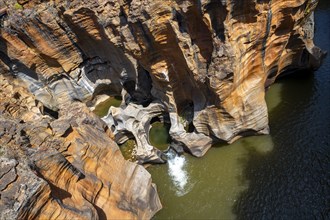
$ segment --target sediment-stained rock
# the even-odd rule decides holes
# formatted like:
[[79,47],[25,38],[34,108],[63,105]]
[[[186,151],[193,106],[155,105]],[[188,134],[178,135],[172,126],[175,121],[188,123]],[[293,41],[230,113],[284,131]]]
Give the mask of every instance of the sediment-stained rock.
[[[92,0],[76,1],[0,0],[0,147],[0,218],[42,218],[75,219],[135,218],[148,219],[161,207],[155,188],[148,173],[142,167],[124,160],[114,141],[121,143],[128,138],[136,138],[138,162],[165,162],[161,152],[150,144],[148,134],[152,118],[166,116],[171,126],[169,132],[176,150],[182,148],[196,156],[203,156],[213,143],[220,141],[231,142],[244,135],[269,133],[267,108],[264,98],[266,88],[270,86],[278,76],[300,69],[316,69],[320,64],[324,53],[313,44],[313,14],[317,1],[313,0],[205,0],[201,1],[185,0]],[[107,125],[89,111],[82,102],[90,105],[100,95],[122,96],[123,102],[119,108],[110,108],[108,116],[103,118]],[[34,93],[33,97],[25,88]]]
[[[313,44],[313,11],[317,3],[317,0],[269,0],[265,1],[253,0],[205,0],[201,1],[183,0],[132,0],[52,1],[21,1],[23,10],[14,6],[15,0],[1,2],[1,7],[6,9],[7,15],[2,15],[1,42],[0,55],[2,66],[26,81],[29,88],[44,105],[55,111],[75,100],[87,102],[99,94],[119,95],[123,94],[122,114],[126,113],[124,109],[132,103],[139,104],[142,112],[147,105],[155,100],[163,105],[164,114],[170,115],[170,134],[173,141],[182,145],[195,156],[201,156],[217,141],[231,142],[244,135],[269,133],[267,108],[264,98],[266,88],[270,86],[279,75],[301,69],[314,69],[319,66],[324,53]],[[157,149],[150,157],[149,142],[138,141],[138,149],[145,149],[145,158],[157,158]],[[148,140],[146,130],[135,135],[135,139]],[[191,128],[188,132],[182,124],[189,123]],[[131,117],[124,114],[122,118]],[[109,123],[109,127],[117,125]],[[119,126],[127,126],[123,123]]]
[[165,161],[161,151],[149,144],[149,137],[150,123],[153,118],[161,117],[165,112],[164,105],[157,103],[152,103],[144,108],[143,106],[131,103],[124,108],[126,109],[120,108],[110,107],[107,117],[101,118],[108,124],[112,126],[110,128],[113,133],[115,141],[120,144],[122,144],[130,138],[135,137],[136,144],[135,155],[137,162],[142,163],[146,161],[154,163],[164,163]]
[[[280,74],[299,69],[314,69],[319,66],[323,54],[313,43],[313,11],[318,1],[312,0],[286,1],[273,0],[265,1],[238,1],[234,0],[220,1],[207,0],[198,2],[189,0],[153,1],[144,0],[124,1],[49,1],[45,2],[31,1],[21,1],[23,10],[14,7],[15,0],[2,2],[1,6],[7,9],[8,16],[2,16],[1,41],[1,59],[3,66],[25,80],[29,88],[44,105],[55,111],[74,100],[89,101],[98,94],[107,93],[112,95],[127,94],[125,103],[134,102],[146,106],[154,99],[163,104],[164,114],[170,114],[171,124],[170,134],[173,140],[184,145],[193,155],[202,156],[213,143],[220,140],[230,142],[243,135],[269,133],[268,124],[267,109],[264,98],[265,90]],[[182,121],[189,122],[194,129],[187,133],[183,128]],[[138,149],[149,149],[149,143],[138,142]],[[134,138],[147,140],[147,132]],[[145,150],[146,158],[151,153]]]
[[21,86],[16,78],[0,76],[0,169],[0,219],[150,219],[161,207],[156,188],[152,182],[150,174],[141,166],[125,160],[116,144],[111,138],[111,132],[105,124],[82,103],[75,102],[60,109],[58,120],[45,114],[42,104],[36,100],[30,93]]

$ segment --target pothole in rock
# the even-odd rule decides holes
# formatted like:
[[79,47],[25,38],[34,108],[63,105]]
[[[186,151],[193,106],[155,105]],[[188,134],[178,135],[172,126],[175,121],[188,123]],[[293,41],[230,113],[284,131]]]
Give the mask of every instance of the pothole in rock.
[[135,154],[136,141],[131,139],[129,139],[124,143],[119,145],[120,151],[121,149],[122,154],[126,160],[133,162],[137,161],[136,160],[136,152]]
[[166,151],[168,148],[171,142],[171,138],[169,134],[170,126],[170,124],[165,122],[157,121],[156,121],[152,123],[151,126],[149,133],[149,141],[151,145],[162,151]]
[[115,107],[119,107],[122,101],[122,98],[119,96],[111,96],[109,97],[103,101],[96,105],[93,111],[93,113],[94,113],[100,117],[103,117],[107,115],[108,111],[111,106]]

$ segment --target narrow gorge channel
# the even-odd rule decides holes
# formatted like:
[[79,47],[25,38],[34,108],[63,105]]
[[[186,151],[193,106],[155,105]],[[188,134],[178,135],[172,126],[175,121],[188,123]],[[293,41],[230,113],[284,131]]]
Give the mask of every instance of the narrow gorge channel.
[[[330,185],[330,91],[329,87],[330,79],[330,56],[324,60],[323,66],[312,75],[307,72],[283,78],[273,85],[266,93],[266,99],[269,113],[271,134],[269,135],[243,138],[230,145],[216,145],[202,158],[196,158],[186,154],[178,159],[178,165],[174,168],[170,164],[153,166],[148,169],[157,185],[163,208],[153,219],[275,219],[280,216],[285,219],[295,218],[300,219],[328,219],[330,215],[329,205]],[[324,49],[330,52],[330,3],[322,1],[318,9],[315,13],[316,24],[315,43]]]
[[326,56],[326,51],[330,51],[330,3],[323,0],[185,0],[0,0],[0,219],[81,219],[85,220],[130,219],[330,219],[329,199],[330,193],[330,56]]
[[[215,144],[203,158],[197,158],[188,154],[178,155],[173,149],[166,153],[168,160],[167,164],[153,165],[147,168],[157,186],[163,209],[152,219],[219,219],[276,218],[277,216],[302,218],[329,217],[328,203],[329,189],[329,184],[330,128],[330,91],[328,87],[330,80],[330,57],[326,57],[322,67],[312,75],[308,72],[304,72],[278,80],[266,93],[266,99],[270,119],[271,135],[249,137],[243,138],[229,145],[223,144]],[[330,24],[330,5],[323,2],[316,12],[316,44],[330,52],[330,32],[328,28]],[[163,123],[155,122],[150,131],[150,141],[152,145],[163,151],[170,145],[168,129]],[[127,145],[135,143],[129,142],[121,148],[127,159],[131,157],[126,151]],[[101,109],[108,108],[107,103],[101,103]]]

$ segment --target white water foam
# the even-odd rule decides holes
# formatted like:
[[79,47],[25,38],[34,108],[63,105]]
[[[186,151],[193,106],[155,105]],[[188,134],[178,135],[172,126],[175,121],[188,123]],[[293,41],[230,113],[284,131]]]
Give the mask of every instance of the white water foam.
[[187,186],[189,178],[188,174],[186,170],[186,157],[177,155],[174,151],[170,150],[167,154],[168,158],[168,172],[176,189],[176,195],[178,196],[182,196],[189,192],[190,190]]

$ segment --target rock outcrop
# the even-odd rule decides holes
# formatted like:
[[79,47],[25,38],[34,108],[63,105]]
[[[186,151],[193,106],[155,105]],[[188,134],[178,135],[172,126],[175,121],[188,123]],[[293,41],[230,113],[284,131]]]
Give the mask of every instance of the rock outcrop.
[[60,110],[58,120],[43,114],[43,106],[30,95],[15,79],[10,79],[0,76],[0,98],[1,102],[0,113],[0,201],[0,219],[150,219],[161,207],[156,188],[152,182],[150,174],[141,166],[125,160],[118,147],[111,138],[111,133],[106,125],[83,104],[76,102],[71,104]]
[[[260,1],[256,0],[242,1],[230,0],[224,1],[216,0],[194,1],[190,0],[150,1],[146,0],[122,1],[109,0],[87,1],[17,1],[21,4],[18,8],[15,0],[2,2],[1,7],[7,9],[7,15],[2,17],[1,40],[1,61],[3,68],[7,68],[24,80],[29,88],[45,106],[55,111],[75,100],[87,102],[99,94],[122,95],[127,104],[134,103],[146,106],[152,101],[161,102],[166,114],[171,114],[171,127],[170,132],[172,139],[196,156],[203,156],[213,143],[219,141],[231,142],[241,136],[249,134],[264,134],[269,132],[267,109],[264,98],[265,90],[281,74],[300,69],[314,69],[318,67],[322,59],[323,52],[313,44],[313,11],[318,1],[313,0],[285,1],[275,0]],[[145,149],[144,158],[157,158],[157,150],[146,150],[150,147],[137,146],[141,149]],[[134,135],[137,140],[142,136],[148,141],[148,129]],[[182,125],[182,121],[189,123],[193,128],[188,134]]]
[[[313,12],[318,0],[201,0],[90,0],[76,1],[52,0],[48,1],[32,0],[0,0],[0,69],[3,79],[18,78],[23,81],[12,90],[27,88],[36,96],[30,104],[16,102],[15,94],[1,115],[1,142],[9,152],[21,154],[18,159],[7,157],[1,161],[1,175],[9,175],[0,184],[4,191],[13,183],[33,181],[24,188],[13,188],[14,192],[24,191],[23,196],[8,205],[14,210],[19,210],[17,217],[35,217],[40,209],[45,209],[48,217],[94,217],[149,218],[161,207],[149,176],[142,167],[124,161],[111,139],[121,143],[129,138],[134,138],[137,144],[136,155],[139,163],[150,162],[165,162],[161,152],[150,144],[148,135],[151,121],[155,118],[167,117],[171,126],[169,132],[174,146],[200,157],[216,142],[222,141],[230,143],[242,136],[254,134],[265,134],[269,132],[267,107],[264,99],[266,88],[270,86],[278,76],[302,69],[317,69],[325,53],[313,44]],[[119,108],[112,107],[103,119],[107,126],[87,111],[82,102],[89,106],[98,95],[122,96],[123,102]],[[29,207],[24,206],[27,197],[32,202]],[[50,119],[43,114],[49,114],[59,119]],[[64,198],[56,195],[60,192],[64,192]],[[31,195],[43,198],[34,200]],[[34,165],[29,167],[25,160]],[[20,170],[28,170],[24,175]],[[112,207],[111,212],[104,207]]]
[[150,129],[150,121],[154,118],[161,117],[165,112],[164,106],[160,103],[152,103],[146,107],[131,103],[124,108],[126,109],[111,107],[110,108],[107,116],[102,119],[113,127],[110,128],[113,133],[115,141],[119,144],[122,144],[130,138],[134,138],[135,136],[136,144],[135,155],[137,162],[142,163],[146,161],[154,163],[164,163],[165,161],[161,151],[149,144],[148,133]]
[[[1,6],[7,8],[7,16],[2,16],[1,41],[1,60],[4,68],[9,69],[25,81],[28,87],[45,106],[55,111],[76,99],[87,103],[99,94],[123,95],[124,101],[122,109],[131,102],[146,107],[151,102],[162,103],[165,114],[170,114],[171,126],[170,133],[173,141],[178,143],[195,156],[203,156],[213,143],[219,141],[231,142],[241,136],[252,134],[264,134],[269,132],[267,109],[264,98],[265,90],[281,74],[300,69],[314,69],[319,66],[323,55],[322,51],[313,45],[313,11],[318,1],[313,0],[285,1],[274,0],[260,1],[255,0],[243,1],[230,0],[224,1],[216,0],[194,1],[190,0],[152,1],[145,0],[123,1],[106,0],[92,1],[19,1],[21,8],[14,7],[16,1],[4,1]],[[158,158],[156,149],[150,150],[149,143],[138,141],[138,149],[145,149],[143,158]],[[148,129],[134,134],[136,139],[148,140]],[[181,122],[189,123],[192,128],[188,133]],[[109,123],[109,127],[117,125]]]

